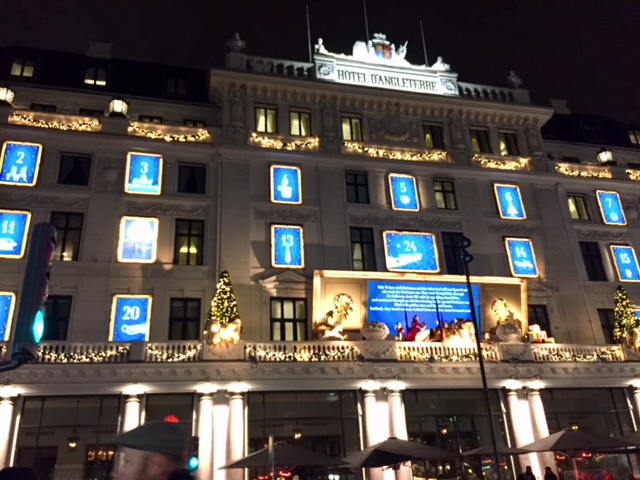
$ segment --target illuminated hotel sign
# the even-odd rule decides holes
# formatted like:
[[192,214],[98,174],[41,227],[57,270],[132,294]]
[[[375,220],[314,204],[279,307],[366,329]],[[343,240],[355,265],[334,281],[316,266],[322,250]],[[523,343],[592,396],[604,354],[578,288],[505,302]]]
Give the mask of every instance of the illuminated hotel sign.
[[430,233],[420,233],[389,231],[384,231],[383,235],[386,265],[389,271],[417,272],[426,273],[436,273],[440,271],[439,267],[435,239],[434,235]]
[[0,258],[6,258],[19,259],[23,257],[25,249],[27,236],[31,217],[31,213],[27,211],[0,210]]
[[304,268],[304,249],[303,230],[301,226],[278,225],[271,225],[271,256],[272,266],[278,268]]
[[390,174],[389,179],[392,207],[394,210],[409,211],[419,211],[420,207],[418,198],[415,178],[413,176],[400,174]]
[[112,304],[111,316],[110,341],[119,342],[148,341],[151,313],[152,297],[148,295],[115,295]]
[[505,243],[512,275],[518,277],[538,277],[539,275],[534,251],[532,243],[530,239],[518,238],[506,238]]
[[271,190],[271,201],[274,203],[297,204],[302,204],[302,199],[301,176],[300,168],[296,167],[277,165],[270,166]]
[[121,218],[118,252],[118,261],[126,263],[152,263],[156,261],[157,242],[159,221],[157,218],[135,217],[126,216]]
[[9,339],[11,328],[11,323],[15,307],[16,295],[11,292],[0,292],[0,341],[7,342]]
[[640,282],[640,270],[634,249],[630,246],[621,246],[611,245],[610,247],[618,276],[620,281],[635,282]]
[[33,186],[36,184],[42,151],[42,145],[38,144],[15,142],[5,142],[2,148],[2,152],[0,158],[0,184],[14,185],[19,186]]
[[137,153],[129,152],[127,158],[127,164],[125,190],[126,193],[134,194],[161,195],[162,173],[162,163],[163,159],[161,155],[157,155],[141,153]]
[[508,219],[522,220],[526,219],[526,215],[519,188],[517,185],[494,184],[494,190],[499,212],[501,218]]
[[624,212],[620,198],[618,193],[614,191],[607,191],[597,190],[596,194],[604,223],[608,225],[614,225],[623,226],[627,224],[626,218]]

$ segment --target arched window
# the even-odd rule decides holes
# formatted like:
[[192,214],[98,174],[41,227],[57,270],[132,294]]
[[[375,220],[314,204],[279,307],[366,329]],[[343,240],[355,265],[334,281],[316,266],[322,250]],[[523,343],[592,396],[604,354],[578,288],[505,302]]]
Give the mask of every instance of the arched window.
[[99,67],[92,66],[87,68],[85,72],[84,83],[90,85],[102,86],[106,86],[107,82],[107,74],[106,69]]
[[28,78],[32,78],[34,74],[35,64],[33,60],[26,58],[18,58],[13,61],[11,69],[11,76],[23,77]]

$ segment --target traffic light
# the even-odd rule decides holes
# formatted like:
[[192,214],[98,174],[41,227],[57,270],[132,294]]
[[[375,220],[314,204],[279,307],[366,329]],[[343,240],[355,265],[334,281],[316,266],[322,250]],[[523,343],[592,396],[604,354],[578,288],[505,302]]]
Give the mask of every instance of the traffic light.
[[11,359],[22,363],[36,360],[38,345],[42,338],[45,327],[45,304],[49,291],[49,285],[50,271],[55,251],[57,231],[53,225],[46,223],[40,223],[33,226],[27,258],[27,262],[19,301],[18,314],[11,345]]
[[192,472],[196,470],[199,466],[199,436],[193,436],[190,443],[189,456],[187,462],[187,469]]

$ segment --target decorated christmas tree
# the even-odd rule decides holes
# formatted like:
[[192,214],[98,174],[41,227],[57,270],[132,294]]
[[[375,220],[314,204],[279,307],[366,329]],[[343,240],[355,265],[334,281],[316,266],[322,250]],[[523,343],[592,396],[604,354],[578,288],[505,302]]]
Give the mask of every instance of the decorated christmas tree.
[[632,329],[638,326],[638,318],[636,315],[635,310],[628,297],[626,290],[620,285],[616,289],[614,301],[614,315],[615,321],[613,334],[616,341],[623,343],[627,338]]
[[240,318],[237,306],[237,302],[229,274],[227,270],[221,272],[219,281],[216,287],[216,291],[211,301],[210,308],[207,317],[208,322],[216,321],[222,325],[226,325]]

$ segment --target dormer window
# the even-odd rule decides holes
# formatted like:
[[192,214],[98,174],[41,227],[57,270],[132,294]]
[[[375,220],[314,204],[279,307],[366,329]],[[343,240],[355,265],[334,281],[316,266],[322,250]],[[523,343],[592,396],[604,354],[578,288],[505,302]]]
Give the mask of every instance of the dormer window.
[[20,58],[14,60],[12,64],[11,71],[11,76],[28,78],[32,78],[34,74],[35,67],[35,63],[33,60],[26,58]]
[[176,95],[185,96],[187,92],[187,83],[185,79],[181,77],[173,76],[168,78],[167,78],[165,86],[165,93],[172,95]]
[[629,136],[630,140],[633,145],[640,145],[640,130],[634,129],[633,129],[629,131]]
[[105,68],[93,66],[86,69],[84,79],[84,83],[88,85],[106,86],[107,82],[107,72]]

